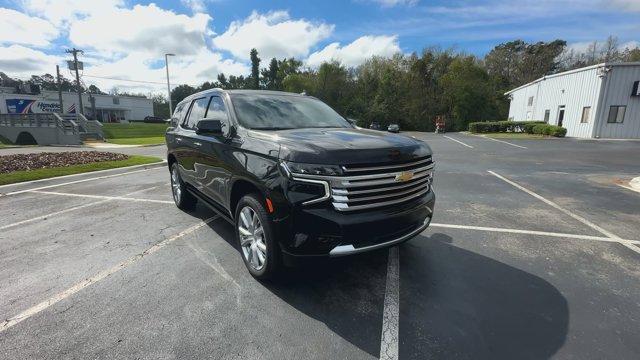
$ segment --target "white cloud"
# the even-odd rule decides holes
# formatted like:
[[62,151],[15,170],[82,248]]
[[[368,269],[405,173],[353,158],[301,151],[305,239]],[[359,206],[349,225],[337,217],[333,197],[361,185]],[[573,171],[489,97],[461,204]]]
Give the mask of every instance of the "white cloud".
[[72,22],[78,19],[89,15],[110,12],[117,7],[124,4],[124,0],[22,0],[22,7],[29,13],[38,15],[51,21],[57,26],[67,25]]
[[412,6],[418,3],[418,0],[369,0],[369,1],[377,3],[382,6],[385,7],[392,7],[400,5],[403,5]]
[[619,8],[625,10],[636,11],[640,11],[640,0],[608,0],[610,1],[606,1],[610,4],[610,6]]
[[181,0],[181,3],[188,8],[192,10],[193,13],[202,13],[206,11],[206,9],[205,0]]
[[178,54],[194,54],[206,45],[205,36],[209,34],[208,23],[211,19],[209,15],[199,13],[192,16],[179,14],[157,7],[154,3],[147,6],[137,5],[130,9],[118,8],[102,13],[96,13],[72,23],[69,32],[69,38],[71,42],[81,47],[92,48],[105,53],[143,53],[161,56],[169,51]]
[[0,70],[6,73],[10,76],[22,78],[28,78],[30,75],[47,73],[51,74],[55,73],[55,66],[63,61],[61,57],[46,54],[41,51],[31,49],[21,45],[11,45],[6,47],[0,47]]
[[55,39],[59,34],[58,30],[49,22],[43,19],[35,17],[31,17],[15,10],[4,8],[0,8],[0,43],[9,44],[22,44],[41,47],[48,46],[51,40]]
[[313,22],[303,19],[292,20],[287,11],[277,11],[264,14],[254,12],[244,20],[232,22],[223,34],[214,38],[213,43],[216,47],[228,51],[236,57],[242,59],[248,59],[251,48],[256,48],[262,59],[289,57],[303,57],[307,55],[312,47],[328,37],[333,31],[334,26],[319,22]]
[[640,42],[638,41],[630,41],[620,45],[620,49],[633,49],[640,48]]
[[[164,59],[146,57],[140,54],[129,54],[121,59],[111,62],[105,62],[99,58],[86,57],[85,74],[102,77],[131,80],[142,80],[152,82],[157,82],[157,84],[149,84],[85,77],[84,80],[87,85],[94,84],[104,91],[107,91],[114,87],[131,92],[152,93],[162,93],[166,92]],[[206,81],[215,81],[218,74],[222,72],[228,75],[237,75],[246,74],[250,71],[247,65],[228,59],[224,59],[222,55],[202,47],[195,55],[170,57],[169,61],[171,81],[171,85],[188,84],[196,86]],[[148,66],[155,62],[158,66],[152,67]]]
[[339,43],[331,43],[321,50],[311,54],[306,61],[307,65],[314,67],[319,66],[322,62],[336,60],[347,66],[356,66],[361,64],[367,59],[374,56],[390,57],[396,53],[401,52],[398,42],[398,36],[362,36],[346,46],[341,47]]

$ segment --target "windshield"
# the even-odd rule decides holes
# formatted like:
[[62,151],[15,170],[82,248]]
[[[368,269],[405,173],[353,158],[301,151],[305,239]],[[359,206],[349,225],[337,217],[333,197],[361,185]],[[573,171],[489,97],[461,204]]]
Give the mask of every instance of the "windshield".
[[324,103],[314,98],[301,96],[270,94],[232,94],[231,98],[238,120],[243,127],[252,129],[273,130],[304,128],[343,128],[352,127],[345,119]]

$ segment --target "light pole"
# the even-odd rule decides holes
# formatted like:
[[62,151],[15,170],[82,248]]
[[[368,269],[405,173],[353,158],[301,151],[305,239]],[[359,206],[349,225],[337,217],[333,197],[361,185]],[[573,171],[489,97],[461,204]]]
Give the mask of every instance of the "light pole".
[[166,73],[167,79],[168,100],[169,108],[169,118],[173,117],[172,116],[172,108],[171,93],[169,75],[168,57],[171,56],[175,56],[175,54],[170,53],[166,53],[165,56]]

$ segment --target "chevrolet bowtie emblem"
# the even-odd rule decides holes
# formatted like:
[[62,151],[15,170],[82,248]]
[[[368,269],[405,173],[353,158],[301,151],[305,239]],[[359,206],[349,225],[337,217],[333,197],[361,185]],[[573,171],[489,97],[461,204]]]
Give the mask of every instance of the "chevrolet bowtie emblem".
[[395,181],[398,182],[403,182],[411,180],[414,176],[414,174],[410,172],[403,172],[395,176]]

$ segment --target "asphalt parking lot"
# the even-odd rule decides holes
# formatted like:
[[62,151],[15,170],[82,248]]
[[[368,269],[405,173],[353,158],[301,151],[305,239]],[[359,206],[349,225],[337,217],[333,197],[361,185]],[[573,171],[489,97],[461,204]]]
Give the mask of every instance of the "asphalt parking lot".
[[[432,226],[413,240],[393,249],[309,264],[289,270],[283,280],[269,284],[255,281],[246,271],[236,246],[232,227],[202,206],[193,213],[180,212],[171,201],[168,172],[164,166],[120,170],[0,187],[0,314],[0,357],[8,359],[37,358],[125,358],[148,359],[200,358],[248,359],[369,358],[434,359],[640,359],[640,193],[618,186],[618,182],[640,175],[640,142],[575,140],[571,139],[497,141],[472,135],[411,133],[429,143],[435,152],[437,202]],[[144,148],[145,154],[164,154],[163,147]]]

